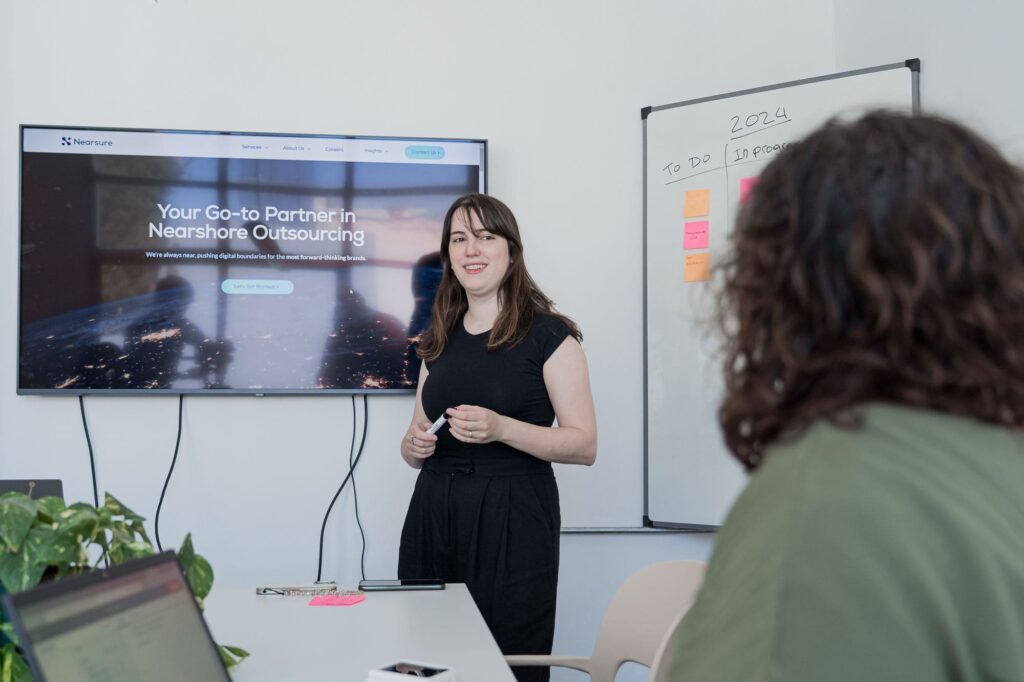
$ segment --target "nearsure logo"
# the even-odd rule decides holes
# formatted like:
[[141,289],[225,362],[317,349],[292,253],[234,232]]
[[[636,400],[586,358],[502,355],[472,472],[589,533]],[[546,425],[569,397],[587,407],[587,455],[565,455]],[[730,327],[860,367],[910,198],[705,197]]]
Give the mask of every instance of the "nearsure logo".
[[93,139],[87,139],[75,137],[61,136],[61,146],[72,146],[113,147],[113,140]]

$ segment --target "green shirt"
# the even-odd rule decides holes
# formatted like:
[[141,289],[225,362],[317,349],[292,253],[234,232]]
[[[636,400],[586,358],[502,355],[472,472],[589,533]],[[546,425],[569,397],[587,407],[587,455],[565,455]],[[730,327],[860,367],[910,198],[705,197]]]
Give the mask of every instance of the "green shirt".
[[1007,429],[961,417],[877,403],[866,408],[863,428],[845,429],[823,421],[812,425],[796,438],[774,445],[731,511],[718,538],[702,591],[683,623],[676,641],[672,679],[681,682],[918,681],[1024,680],[1024,437]]

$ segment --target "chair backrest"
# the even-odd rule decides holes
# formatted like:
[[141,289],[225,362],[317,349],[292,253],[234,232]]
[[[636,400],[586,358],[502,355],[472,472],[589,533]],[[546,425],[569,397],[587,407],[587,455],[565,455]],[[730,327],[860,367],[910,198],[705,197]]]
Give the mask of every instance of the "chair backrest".
[[705,570],[705,563],[698,561],[671,561],[649,565],[632,574],[615,593],[602,621],[591,660],[592,681],[597,682],[612,682],[622,664],[629,661],[652,667],[657,657],[667,649],[667,639],[691,606],[701,585]]
[[676,634],[680,628],[686,613],[680,614],[665,634],[650,667],[648,682],[670,682],[671,669],[675,652],[674,642]]

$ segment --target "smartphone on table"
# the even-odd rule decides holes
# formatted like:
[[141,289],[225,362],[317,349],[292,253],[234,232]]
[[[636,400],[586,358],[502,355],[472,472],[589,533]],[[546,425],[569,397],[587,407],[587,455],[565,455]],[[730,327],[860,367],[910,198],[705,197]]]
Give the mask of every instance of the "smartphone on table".
[[358,589],[363,591],[419,590],[441,590],[445,589],[445,581],[438,579],[400,579],[396,580],[361,580],[358,585]]

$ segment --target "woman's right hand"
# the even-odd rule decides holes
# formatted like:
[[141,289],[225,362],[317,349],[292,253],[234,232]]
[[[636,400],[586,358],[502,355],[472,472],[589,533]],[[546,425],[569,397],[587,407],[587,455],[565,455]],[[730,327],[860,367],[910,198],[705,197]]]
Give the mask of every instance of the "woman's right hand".
[[422,467],[422,461],[433,455],[436,447],[437,436],[428,432],[432,422],[425,421],[410,426],[402,441],[401,452],[404,458],[411,465],[418,468]]

